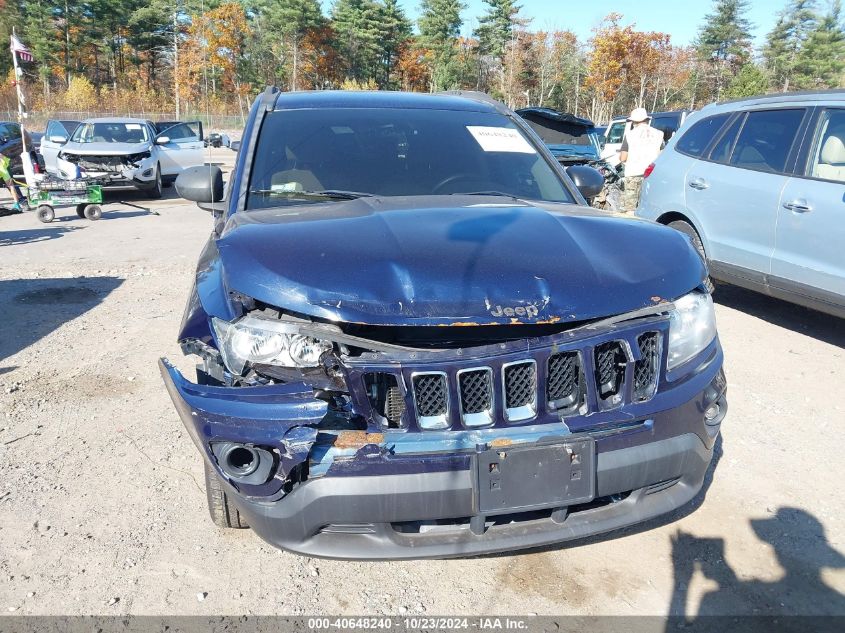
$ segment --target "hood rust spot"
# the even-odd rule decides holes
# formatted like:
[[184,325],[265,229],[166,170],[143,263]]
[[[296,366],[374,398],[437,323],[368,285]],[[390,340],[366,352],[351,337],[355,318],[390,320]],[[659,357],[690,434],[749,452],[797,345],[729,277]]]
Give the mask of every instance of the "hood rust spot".
[[494,448],[503,447],[509,446],[513,444],[513,440],[506,438],[497,438],[490,443],[490,446]]

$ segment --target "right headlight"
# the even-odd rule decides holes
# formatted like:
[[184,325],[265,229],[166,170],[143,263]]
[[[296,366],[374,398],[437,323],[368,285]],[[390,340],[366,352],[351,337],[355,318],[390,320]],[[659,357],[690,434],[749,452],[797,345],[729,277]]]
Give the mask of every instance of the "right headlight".
[[220,352],[227,367],[235,374],[241,374],[248,363],[272,365],[291,368],[305,368],[318,366],[322,355],[332,350],[332,343],[297,333],[297,325],[279,321],[272,321],[251,316],[247,316],[231,323],[215,317],[212,322],[216,334]]
[[716,329],[715,316],[712,299],[709,294],[694,291],[674,301],[674,307],[670,313],[668,355],[667,368],[672,369],[688,361],[710,344],[716,336]]

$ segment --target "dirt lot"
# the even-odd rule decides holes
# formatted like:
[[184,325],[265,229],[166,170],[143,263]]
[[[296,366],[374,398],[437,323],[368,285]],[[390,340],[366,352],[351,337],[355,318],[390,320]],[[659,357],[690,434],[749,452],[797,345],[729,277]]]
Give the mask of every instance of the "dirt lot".
[[153,204],[157,216],[113,202],[98,223],[78,219],[71,209],[50,225],[39,224],[33,214],[0,218],[0,612],[19,614],[370,614],[374,613],[481,614],[845,613],[845,526],[841,487],[845,474],[841,443],[845,426],[845,322],[737,289],[721,287],[717,292],[720,332],[726,352],[730,407],[712,480],[698,500],[669,519],[588,542],[524,554],[443,561],[369,563],[311,560],[272,549],[248,531],[220,531],[208,520],[200,460],[170,402],[155,365],[162,354],[189,368],[174,342],[198,253],[211,228],[210,215],[174,197]]

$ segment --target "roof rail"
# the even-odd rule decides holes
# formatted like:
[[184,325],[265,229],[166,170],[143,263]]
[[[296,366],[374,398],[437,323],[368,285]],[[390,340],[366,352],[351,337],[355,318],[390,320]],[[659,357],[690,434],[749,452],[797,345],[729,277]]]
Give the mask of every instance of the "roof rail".
[[845,90],[841,89],[818,90],[796,91],[763,94],[746,97],[714,102],[704,107],[746,102],[753,102],[763,100],[787,100],[797,97],[835,95],[841,95],[845,96]]
[[454,90],[448,91],[441,91],[434,94],[445,96],[456,96],[492,105],[500,112],[506,113],[510,111],[508,107],[505,104],[486,93],[478,91]]
[[273,85],[268,85],[262,94],[261,99],[262,105],[269,111],[273,109],[275,105],[276,98],[280,92],[280,90],[277,86]]

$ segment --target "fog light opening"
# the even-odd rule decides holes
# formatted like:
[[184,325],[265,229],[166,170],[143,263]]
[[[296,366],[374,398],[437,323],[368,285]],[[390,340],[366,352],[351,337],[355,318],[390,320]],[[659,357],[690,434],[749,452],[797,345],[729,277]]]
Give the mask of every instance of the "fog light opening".
[[721,408],[718,402],[711,405],[705,410],[704,415],[706,421],[710,422],[714,420],[718,417],[721,412]]
[[238,446],[232,448],[226,455],[224,462],[225,468],[232,476],[239,477],[244,477],[249,475],[257,470],[259,463],[259,456],[253,449],[242,446]]

